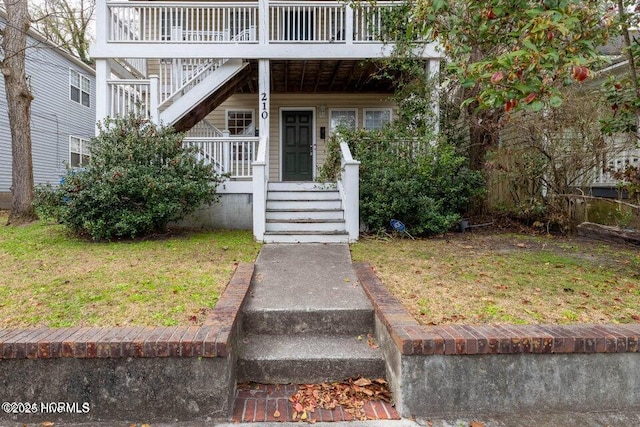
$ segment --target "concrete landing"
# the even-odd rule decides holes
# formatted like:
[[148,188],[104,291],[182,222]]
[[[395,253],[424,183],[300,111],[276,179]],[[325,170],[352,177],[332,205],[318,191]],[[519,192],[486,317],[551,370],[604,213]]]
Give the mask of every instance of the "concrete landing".
[[257,260],[251,294],[244,311],[282,311],[371,310],[372,306],[359,284],[351,264],[351,259],[348,244],[308,244],[300,245],[274,244],[263,246]]

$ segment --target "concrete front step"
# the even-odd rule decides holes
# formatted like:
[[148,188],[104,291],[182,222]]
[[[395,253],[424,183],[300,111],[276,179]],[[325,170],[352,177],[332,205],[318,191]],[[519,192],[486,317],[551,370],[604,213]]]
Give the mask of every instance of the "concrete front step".
[[267,200],[332,200],[339,199],[339,192],[335,190],[306,190],[302,191],[267,191]]
[[370,347],[365,336],[360,340],[355,336],[298,335],[291,336],[282,335],[246,335],[242,343],[237,365],[238,382],[248,381],[271,384],[298,383],[317,383],[331,381],[339,381],[353,377],[361,377],[376,378],[385,376],[385,362],[380,349]]
[[344,219],[344,211],[341,209],[298,209],[294,210],[288,209],[272,209],[266,211],[266,219],[269,220],[285,219],[298,220],[319,220],[328,219],[339,220]]
[[266,231],[280,232],[284,231],[289,232],[296,232],[300,231],[309,232],[346,232],[344,219],[333,220],[329,219],[314,220],[288,219],[278,219],[276,220],[266,220]]
[[331,231],[319,232],[313,231],[309,232],[299,231],[266,231],[264,234],[264,243],[349,243],[349,236],[347,232],[337,231]]
[[268,182],[268,191],[292,191],[315,190],[336,190],[338,186],[334,183],[306,182]]
[[342,209],[342,201],[338,198],[333,199],[319,200],[312,200],[306,199],[302,200],[298,199],[292,200],[275,200],[267,199],[266,206],[267,211],[276,209],[280,210],[289,209],[293,210],[308,209],[320,209],[325,210],[338,209]]
[[304,310],[293,307],[289,309],[273,309],[253,308],[249,306],[243,310],[243,328],[246,333],[255,334],[287,335],[306,334],[316,335],[321,334],[360,336],[366,337],[367,333],[373,333],[374,325],[374,310],[369,308],[360,309],[356,308],[348,309],[322,309]]

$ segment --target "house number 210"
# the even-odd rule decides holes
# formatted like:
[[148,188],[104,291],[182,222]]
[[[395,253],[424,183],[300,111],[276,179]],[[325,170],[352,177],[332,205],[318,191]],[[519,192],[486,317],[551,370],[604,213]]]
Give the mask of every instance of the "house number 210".
[[267,102],[268,100],[267,95],[265,92],[261,93],[261,118],[266,120],[269,116],[269,114],[267,106]]

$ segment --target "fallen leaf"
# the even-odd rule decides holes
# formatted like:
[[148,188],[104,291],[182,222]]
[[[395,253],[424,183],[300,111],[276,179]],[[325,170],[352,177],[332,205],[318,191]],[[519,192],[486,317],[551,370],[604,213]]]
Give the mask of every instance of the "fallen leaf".
[[631,314],[631,318],[636,321],[640,321],[640,316],[638,315],[633,314],[632,316]]
[[472,421],[469,427],[486,427],[484,423],[476,421]]
[[371,384],[372,382],[369,380],[365,378],[359,378],[358,380],[354,381],[354,384],[358,386],[363,387]]
[[50,427],[54,426],[54,422],[49,421],[45,421],[45,422],[40,423],[41,427]]
[[[521,248],[527,248],[527,245],[523,243],[519,243],[515,245],[518,247]],[[473,427],[482,427],[480,426],[470,426]]]
[[295,407],[296,412],[300,412],[300,413],[304,411],[304,409],[302,405],[298,402],[296,402]]
[[304,421],[305,420],[307,420],[308,416],[307,417],[307,413],[305,410],[300,417],[300,419]]
[[281,415],[280,411],[276,409],[273,414],[273,415],[275,418],[279,418]]

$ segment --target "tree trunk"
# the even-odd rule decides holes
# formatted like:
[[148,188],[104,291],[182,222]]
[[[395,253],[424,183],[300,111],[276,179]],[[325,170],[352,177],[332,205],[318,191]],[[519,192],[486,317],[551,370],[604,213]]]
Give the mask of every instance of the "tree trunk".
[[4,0],[7,16],[7,22],[3,32],[2,46],[4,54],[1,66],[4,77],[12,144],[12,203],[9,224],[19,224],[32,221],[35,217],[33,206],[34,188],[30,124],[30,108],[33,97],[27,82],[25,72],[25,55],[27,34],[30,24],[27,0]]
[[[475,171],[484,172],[487,152],[492,148],[497,147],[499,140],[499,132],[498,125],[499,115],[491,111],[477,110],[473,102],[467,109],[469,123],[469,143],[468,152],[470,169]],[[474,198],[471,202],[468,214],[472,216],[484,215],[488,209],[488,192],[483,195]]]

